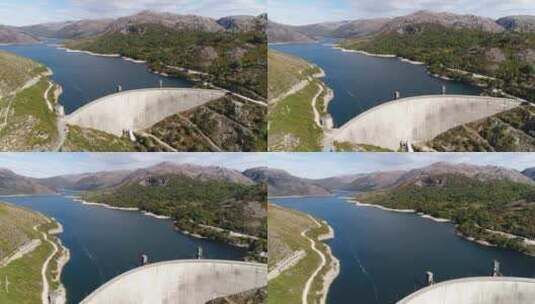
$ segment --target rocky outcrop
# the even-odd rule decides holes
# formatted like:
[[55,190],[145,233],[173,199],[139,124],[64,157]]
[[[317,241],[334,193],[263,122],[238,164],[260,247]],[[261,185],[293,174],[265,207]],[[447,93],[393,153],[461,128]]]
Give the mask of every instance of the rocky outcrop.
[[515,16],[509,16],[498,19],[496,22],[503,27],[508,30],[523,32],[535,32],[535,16],[525,15],[519,15]]

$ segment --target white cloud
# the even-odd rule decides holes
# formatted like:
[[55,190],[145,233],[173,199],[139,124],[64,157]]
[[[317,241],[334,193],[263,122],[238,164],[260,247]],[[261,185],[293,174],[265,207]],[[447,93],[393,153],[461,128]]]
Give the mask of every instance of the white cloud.
[[462,14],[471,14],[493,18],[497,18],[509,15],[524,14],[535,15],[535,0],[510,0],[506,1],[500,0],[379,0],[312,0],[305,4],[302,0],[268,0],[268,11],[270,18],[276,21],[289,24],[308,24],[327,21],[333,21],[363,19],[381,17],[393,17],[408,14],[420,10],[444,11]]
[[266,12],[266,0],[228,0],[224,1],[216,0],[66,0],[60,5],[54,1],[40,0],[23,1],[11,0],[0,4],[0,24],[17,25],[15,26],[70,20],[91,19],[112,18],[134,14],[142,10],[150,10],[183,14],[191,14],[217,18],[232,15],[257,15]]

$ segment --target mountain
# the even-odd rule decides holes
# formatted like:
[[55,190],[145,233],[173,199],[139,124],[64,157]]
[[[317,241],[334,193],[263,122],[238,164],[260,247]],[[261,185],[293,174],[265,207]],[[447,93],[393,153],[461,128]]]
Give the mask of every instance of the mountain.
[[12,43],[16,44],[29,43],[35,43],[40,42],[38,38],[32,35],[26,33],[20,29],[13,27],[8,26],[0,25],[0,43]]
[[320,38],[318,37],[334,36],[333,32],[347,24],[351,23],[351,21],[340,21],[338,22],[326,22],[307,25],[297,26],[296,25],[295,29],[302,34],[306,35],[310,37],[315,37]]
[[347,175],[337,176],[320,179],[309,180],[310,182],[322,187],[330,191],[331,192],[337,190],[350,190],[350,186],[354,181],[359,179],[367,174],[353,174],[351,175]]
[[535,32],[535,16],[523,15],[518,15],[516,16],[509,16],[498,19],[496,22],[507,30],[523,32]]
[[368,19],[358,20],[347,22],[341,25],[335,29],[330,33],[330,36],[341,38],[355,37],[359,37],[377,33],[392,19],[386,18],[377,18],[375,19]]
[[402,175],[406,174],[406,171],[390,171],[386,172],[377,172],[363,175],[355,179],[350,183],[343,186],[340,190],[353,191],[370,191],[388,188],[396,184]]
[[46,23],[20,27],[15,29],[25,33],[40,37],[71,39],[77,39],[90,37],[99,35],[109,32],[119,32],[128,33],[129,27],[143,24],[155,24],[181,31],[222,32],[222,31],[245,32],[256,30],[258,24],[266,23],[263,15],[257,17],[244,15],[224,17],[218,20],[206,17],[191,15],[182,15],[145,10],[133,15],[122,17],[115,19],[92,19],[62,22]]
[[158,176],[171,175],[187,177],[201,182],[212,181],[225,182],[243,185],[252,185],[255,183],[245,175],[238,171],[221,167],[213,166],[202,166],[187,164],[178,164],[170,162],[163,162],[156,165],[146,168],[136,170],[126,176],[122,182],[124,184],[134,182],[142,183],[143,182],[152,176]]
[[462,29],[476,29],[493,33],[502,32],[504,29],[492,19],[473,15],[464,15],[442,12],[434,12],[422,10],[408,15],[394,18],[383,26],[380,31],[383,32],[395,32],[402,33],[407,31],[412,26],[420,24],[432,24],[442,26],[447,28]]
[[216,22],[226,30],[236,32],[248,32],[256,30],[258,26],[265,27],[267,21],[265,15],[261,15],[257,17],[253,16],[243,15],[236,16],[231,16],[220,18]]
[[300,32],[298,28],[293,26],[280,24],[272,21],[268,21],[267,27],[267,31],[268,41],[271,43],[287,43],[291,42],[302,43],[307,43],[314,42],[316,40]]
[[224,31],[224,28],[220,25],[214,19],[207,17],[192,15],[180,15],[169,13],[163,13],[147,10],[145,10],[131,16],[122,17],[115,20],[106,28],[106,32],[115,32],[119,31],[125,33],[127,32],[130,26],[144,24],[157,24],[165,27],[183,31],[219,32],[220,31]]
[[397,186],[409,184],[420,185],[424,185],[425,183],[430,177],[444,175],[461,175],[482,182],[505,181],[516,183],[531,185],[535,185],[535,182],[534,182],[517,170],[494,166],[480,166],[465,164],[454,164],[443,162],[438,162],[426,167],[418,169],[414,169],[407,172],[399,177],[395,184]]
[[53,23],[47,23],[21,27],[22,30],[36,36],[42,37],[53,38],[72,39],[85,38],[103,33],[110,25],[113,21],[113,19],[99,19],[95,20],[86,20],[72,21]]
[[533,180],[535,180],[535,167],[531,168],[528,168],[522,171],[521,173],[529,178]]
[[60,190],[63,189],[79,191],[84,191],[102,189],[113,187],[119,185],[126,177],[133,172],[130,170],[118,170],[116,171],[108,171],[70,175],[58,176],[49,178],[41,179],[40,182],[45,185],[54,189]]
[[43,184],[37,179],[22,176],[17,174],[10,170],[0,168],[0,195],[7,195],[30,194],[50,194],[55,193],[55,191]]
[[309,180],[294,176],[283,170],[264,167],[259,167],[246,170],[242,173],[257,182],[267,183],[268,189],[268,194],[273,197],[280,196],[327,196],[331,193],[326,189]]

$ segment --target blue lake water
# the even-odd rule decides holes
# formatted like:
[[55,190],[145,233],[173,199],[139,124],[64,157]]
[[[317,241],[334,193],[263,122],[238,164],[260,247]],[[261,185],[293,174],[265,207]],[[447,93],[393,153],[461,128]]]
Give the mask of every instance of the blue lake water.
[[330,44],[333,40],[327,40],[321,43],[293,44],[270,45],[271,48],[300,57],[321,67],[326,73],[325,83],[333,90],[335,96],[329,105],[328,111],[333,117],[336,126],[340,126],[357,115],[379,104],[392,100],[395,91],[399,91],[402,97],[435,94],[441,94],[442,84],[446,86],[448,94],[480,95],[481,91],[478,87],[433,77],[428,75],[424,65],[415,65],[403,62],[396,58],[383,58],[367,56],[356,53],[343,52],[333,48]]
[[16,45],[0,46],[0,50],[11,52],[32,59],[49,67],[54,73],[51,79],[63,87],[63,93],[60,97],[60,102],[65,108],[67,115],[83,105],[96,99],[116,92],[117,86],[121,85],[123,90],[159,87],[161,79],[165,87],[190,87],[194,84],[184,79],[163,77],[149,72],[145,64],[137,64],[118,58],[101,57],[78,53],[71,53],[56,48],[61,40],[51,39],[41,44]]
[[177,232],[173,228],[173,223],[169,220],[161,220],[143,215],[139,212],[114,210],[96,206],[89,206],[74,202],[71,198],[63,196],[32,196],[30,197],[0,197],[5,201],[30,208],[57,219],[64,227],[64,232],[59,237],[71,253],[71,258],[68,264],[64,268],[61,279],[67,291],[68,303],[78,303],[94,290],[112,278],[138,266],[141,254],[147,254],[151,262],[180,259],[190,259],[196,257],[198,246],[202,246],[204,258],[240,260],[245,256],[245,250],[214,241],[196,239]]
[[412,214],[395,213],[369,207],[358,207],[337,197],[323,197],[321,198],[305,198],[271,199],[274,203],[287,207],[296,209],[328,221],[335,231],[335,239],[326,242],[332,247],[333,253],[341,262],[341,271],[339,277],[334,281],[329,293],[327,302],[331,304],[357,303],[362,304],[391,304],[425,286],[425,271],[433,271],[436,281],[472,276],[488,276],[492,271],[492,264],[495,259],[501,262],[501,271],[504,275],[526,277],[535,277],[535,258],[508,250],[482,246],[458,237],[452,224],[435,222]]

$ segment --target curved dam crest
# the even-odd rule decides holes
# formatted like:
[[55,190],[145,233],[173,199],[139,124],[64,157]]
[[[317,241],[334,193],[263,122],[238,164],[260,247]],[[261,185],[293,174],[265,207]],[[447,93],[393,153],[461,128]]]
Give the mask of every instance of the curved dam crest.
[[232,261],[214,260],[178,260],[151,264],[137,268],[118,276],[99,288],[81,302],[81,304],[116,304],[124,303],[149,304],[156,303],[179,304],[203,304],[210,300],[225,296],[229,296],[250,290],[267,286],[267,266],[262,264]]
[[481,119],[518,107],[522,102],[512,99],[481,96],[457,95],[430,95],[405,98],[388,102],[375,107],[359,115],[337,129],[333,129],[328,136],[333,140],[341,142],[349,142],[359,144],[367,144],[397,150],[400,146],[400,142],[405,141],[412,143],[419,143],[427,141],[452,128]]
[[121,136],[124,130],[139,130],[148,128],[162,120],[177,113],[189,110],[225,96],[225,92],[220,90],[200,89],[176,88],[160,88],[156,89],[144,89],[125,91],[103,97],[96,100],[82,107],[65,117],[65,122],[71,125],[75,125],[86,128],[90,128],[106,132],[117,136]]
[[473,278],[469,278],[446,281],[422,289],[410,295],[396,304],[422,304],[435,303],[439,302],[443,304],[501,304],[505,303],[524,304],[532,304],[535,297],[535,279],[507,277],[477,277]]

